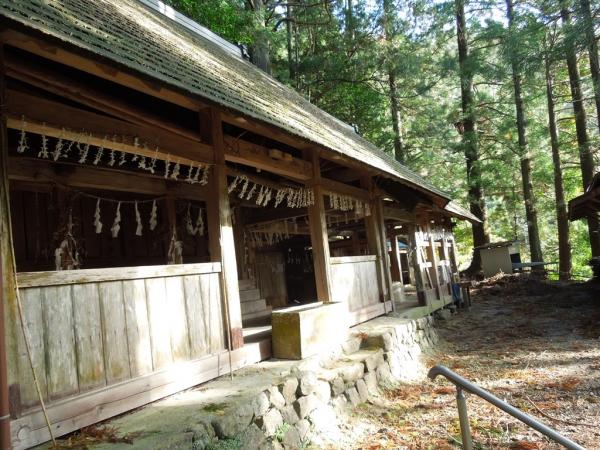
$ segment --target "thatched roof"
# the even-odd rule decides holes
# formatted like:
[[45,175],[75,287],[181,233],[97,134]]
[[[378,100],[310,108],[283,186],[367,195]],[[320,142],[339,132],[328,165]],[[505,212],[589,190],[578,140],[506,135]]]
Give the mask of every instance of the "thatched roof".
[[215,43],[191,31],[134,0],[5,0],[0,3],[0,14],[24,25],[96,55],[100,56],[133,70],[252,118],[257,119],[373,167],[401,182],[428,191],[439,198],[450,199],[446,194],[400,164],[338,120],[312,104],[290,88],[280,83],[245,60],[236,57]]

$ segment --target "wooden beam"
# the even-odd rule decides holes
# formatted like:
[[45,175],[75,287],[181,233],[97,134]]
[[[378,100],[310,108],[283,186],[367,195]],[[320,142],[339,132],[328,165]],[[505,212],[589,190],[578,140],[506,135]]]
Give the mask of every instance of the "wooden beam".
[[301,150],[309,149],[318,147],[317,145],[302,138],[291,134],[280,129],[272,125],[256,121],[256,120],[243,117],[238,113],[226,111],[221,111],[222,121],[238,127],[269,138]]
[[306,181],[310,179],[312,169],[310,163],[293,157],[289,161],[272,158],[269,154],[268,148],[229,136],[224,136],[225,152],[225,159],[228,161],[247,165],[298,180]]
[[318,300],[324,302],[332,302],[332,279],[330,263],[330,253],[326,219],[325,214],[324,193],[321,184],[321,176],[318,151],[313,151],[309,152],[305,152],[305,158],[310,159],[312,163],[312,178],[307,185],[312,187],[314,191],[314,204],[308,207],[309,227],[310,227],[315,279]]
[[350,196],[360,200],[364,202],[370,202],[370,191],[363,189],[333,180],[327,178],[321,177],[321,184],[326,194],[327,193],[332,193]]
[[391,219],[403,222],[411,223],[416,221],[416,217],[415,214],[403,209],[398,208],[393,206],[384,204],[384,217],[387,219]]
[[[8,97],[8,108],[10,112],[8,123],[9,128],[20,129],[23,125],[22,116],[25,116],[27,131],[70,140],[81,140],[80,132],[90,134],[87,143],[139,155],[166,159],[169,154],[172,161],[179,160],[181,164],[214,163],[214,152],[212,146],[184,138],[149,127],[137,125],[75,108],[53,101],[11,90]],[[140,147],[134,147],[134,137],[139,137]],[[118,137],[117,143],[112,140],[114,134]],[[148,143],[148,148],[143,148],[142,143]],[[155,146],[160,146],[157,154]]]
[[163,83],[153,80],[148,76],[137,73],[133,70],[126,68],[120,69],[117,63],[105,63],[100,60],[97,55],[92,55],[80,49],[73,50],[67,49],[67,45],[55,45],[46,40],[14,30],[7,29],[0,34],[0,39],[6,44],[48,59],[97,76],[116,83],[195,111],[205,108],[207,104],[196,99],[190,95],[171,88],[165,87]]
[[235,254],[235,246],[232,219],[232,213],[229,200],[227,177],[227,169],[225,163],[225,150],[221,118],[217,110],[211,110],[210,118],[212,137],[212,143],[215,149],[215,155],[216,159],[211,181],[211,200],[207,204],[209,247],[212,262],[222,262],[222,296],[228,310],[231,345],[234,350],[243,346],[242,318],[240,300],[237,264]]
[[8,157],[8,171],[11,182],[17,181],[52,184],[81,188],[109,190],[159,196],[169,193],[176,197],[198,200],[208,198],[208,188],[203,186],[165,180],[161,177],[115,170],[106,168],[95,168],[72,164],[58,163],[51,163],[47,161],[17,157]]
[[302,187],[303,186],[291,182],[286,184],[273,181],[264,177],[246,172],[246,171],[237,170],[231,167],[227,167],[227,175],[235,177],[236,176],[243,176],[247,177],[250,181],[277,190],[291,187],[296,188]]
[[120,118],[136,124],[156,127],[196,141],[200,141],[200,134],[196,131],[187,129],[168,119],[152,113],[147,109],[140,108],[109,94],[105,91],[93,87],[88,83],[84,83],[75,78],[66,75],[50,68],[32,64],[22,59],[17,59],[14,56],[7,58],[7,75],[44,90]]

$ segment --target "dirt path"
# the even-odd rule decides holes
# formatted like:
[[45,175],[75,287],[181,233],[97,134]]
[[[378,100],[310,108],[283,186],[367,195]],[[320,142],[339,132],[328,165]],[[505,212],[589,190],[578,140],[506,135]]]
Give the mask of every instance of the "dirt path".
[[[564,285],[512,278],[505,278],[483,286],[475,292],[473,306],[469,312],[462,312],[441,324],[439,332],[446,342],[437,355],[432,355],[428,364],[441,363],[554,428],[589,449],[600,449],[600,288],[577,284]],[[356,412],[347,425],[348,439],[343,448],[368,449],[459,449],[460,434],[453,388],[448,381],[440,379],[435,382],[407,384],[389,391],[379,405],[366,405]],[[476,448],[546,449],[559,448],[511,417],[474,396],[468,396],[468,402],[471,425]],[[554,419],[544,418],[540,411]]]

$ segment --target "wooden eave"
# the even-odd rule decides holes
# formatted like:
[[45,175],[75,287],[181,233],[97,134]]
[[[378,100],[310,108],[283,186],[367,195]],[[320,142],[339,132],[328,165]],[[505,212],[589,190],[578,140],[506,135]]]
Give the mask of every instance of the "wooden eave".
[[[449,198],[437,194],[417,184],[390,174],[347,156],[273,126],[231,110],[214,102],[152,78],[142,73],[135,71],[116,62],[22,25],[7,18],[2,18],[0,24],[0,38],[3,43],[58,63],[66,65],[143,93],[175,104],[190,110],[200,112],[212,107],[219,110],[222,121],[264,136],[291,146],[299,150],[318,150],[322,158],[359,170],[372,176],[382,176],[400,183],[426,195],[435,204],[442,206],[449,202]],[[269,167],[262,156],[242,155],[251,157],[245,160],[244,164],[256,164],[258,168],[268,170],[300,180],[307,180],[310,172],[310,162],[303,162],[304,170],[289,170],[278,162]],[[226,160],[240,163],[240,155],[226,154]],[[19,70],[14,64],[9,64],[9,71]],[[353,188],[343,183],[338,184]]]

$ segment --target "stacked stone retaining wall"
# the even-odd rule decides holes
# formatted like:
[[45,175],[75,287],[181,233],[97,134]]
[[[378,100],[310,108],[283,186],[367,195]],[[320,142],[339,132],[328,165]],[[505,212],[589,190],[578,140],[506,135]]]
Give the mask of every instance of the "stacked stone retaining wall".
[[208,441],[203,439],[195,442],[194,448],[219,449],[239,448],[246,449],[302,449],[311,444],[317,447],[336,442],[340,435],[339,416],[373,396],[377,396],[380,388],[392,385],[399,381],[424,377],[425,369],[420,356],[438,344],[438,337],[431,317],[410,321],[389,317],[381,317],[352,329],[350,339],[341,346],[322,356],[311,370],[303,370],[302,366],[296,367],[277,384],[263,391],[250,402],[239,405],[225,414],[215,416],[210,420],[217,440]]

